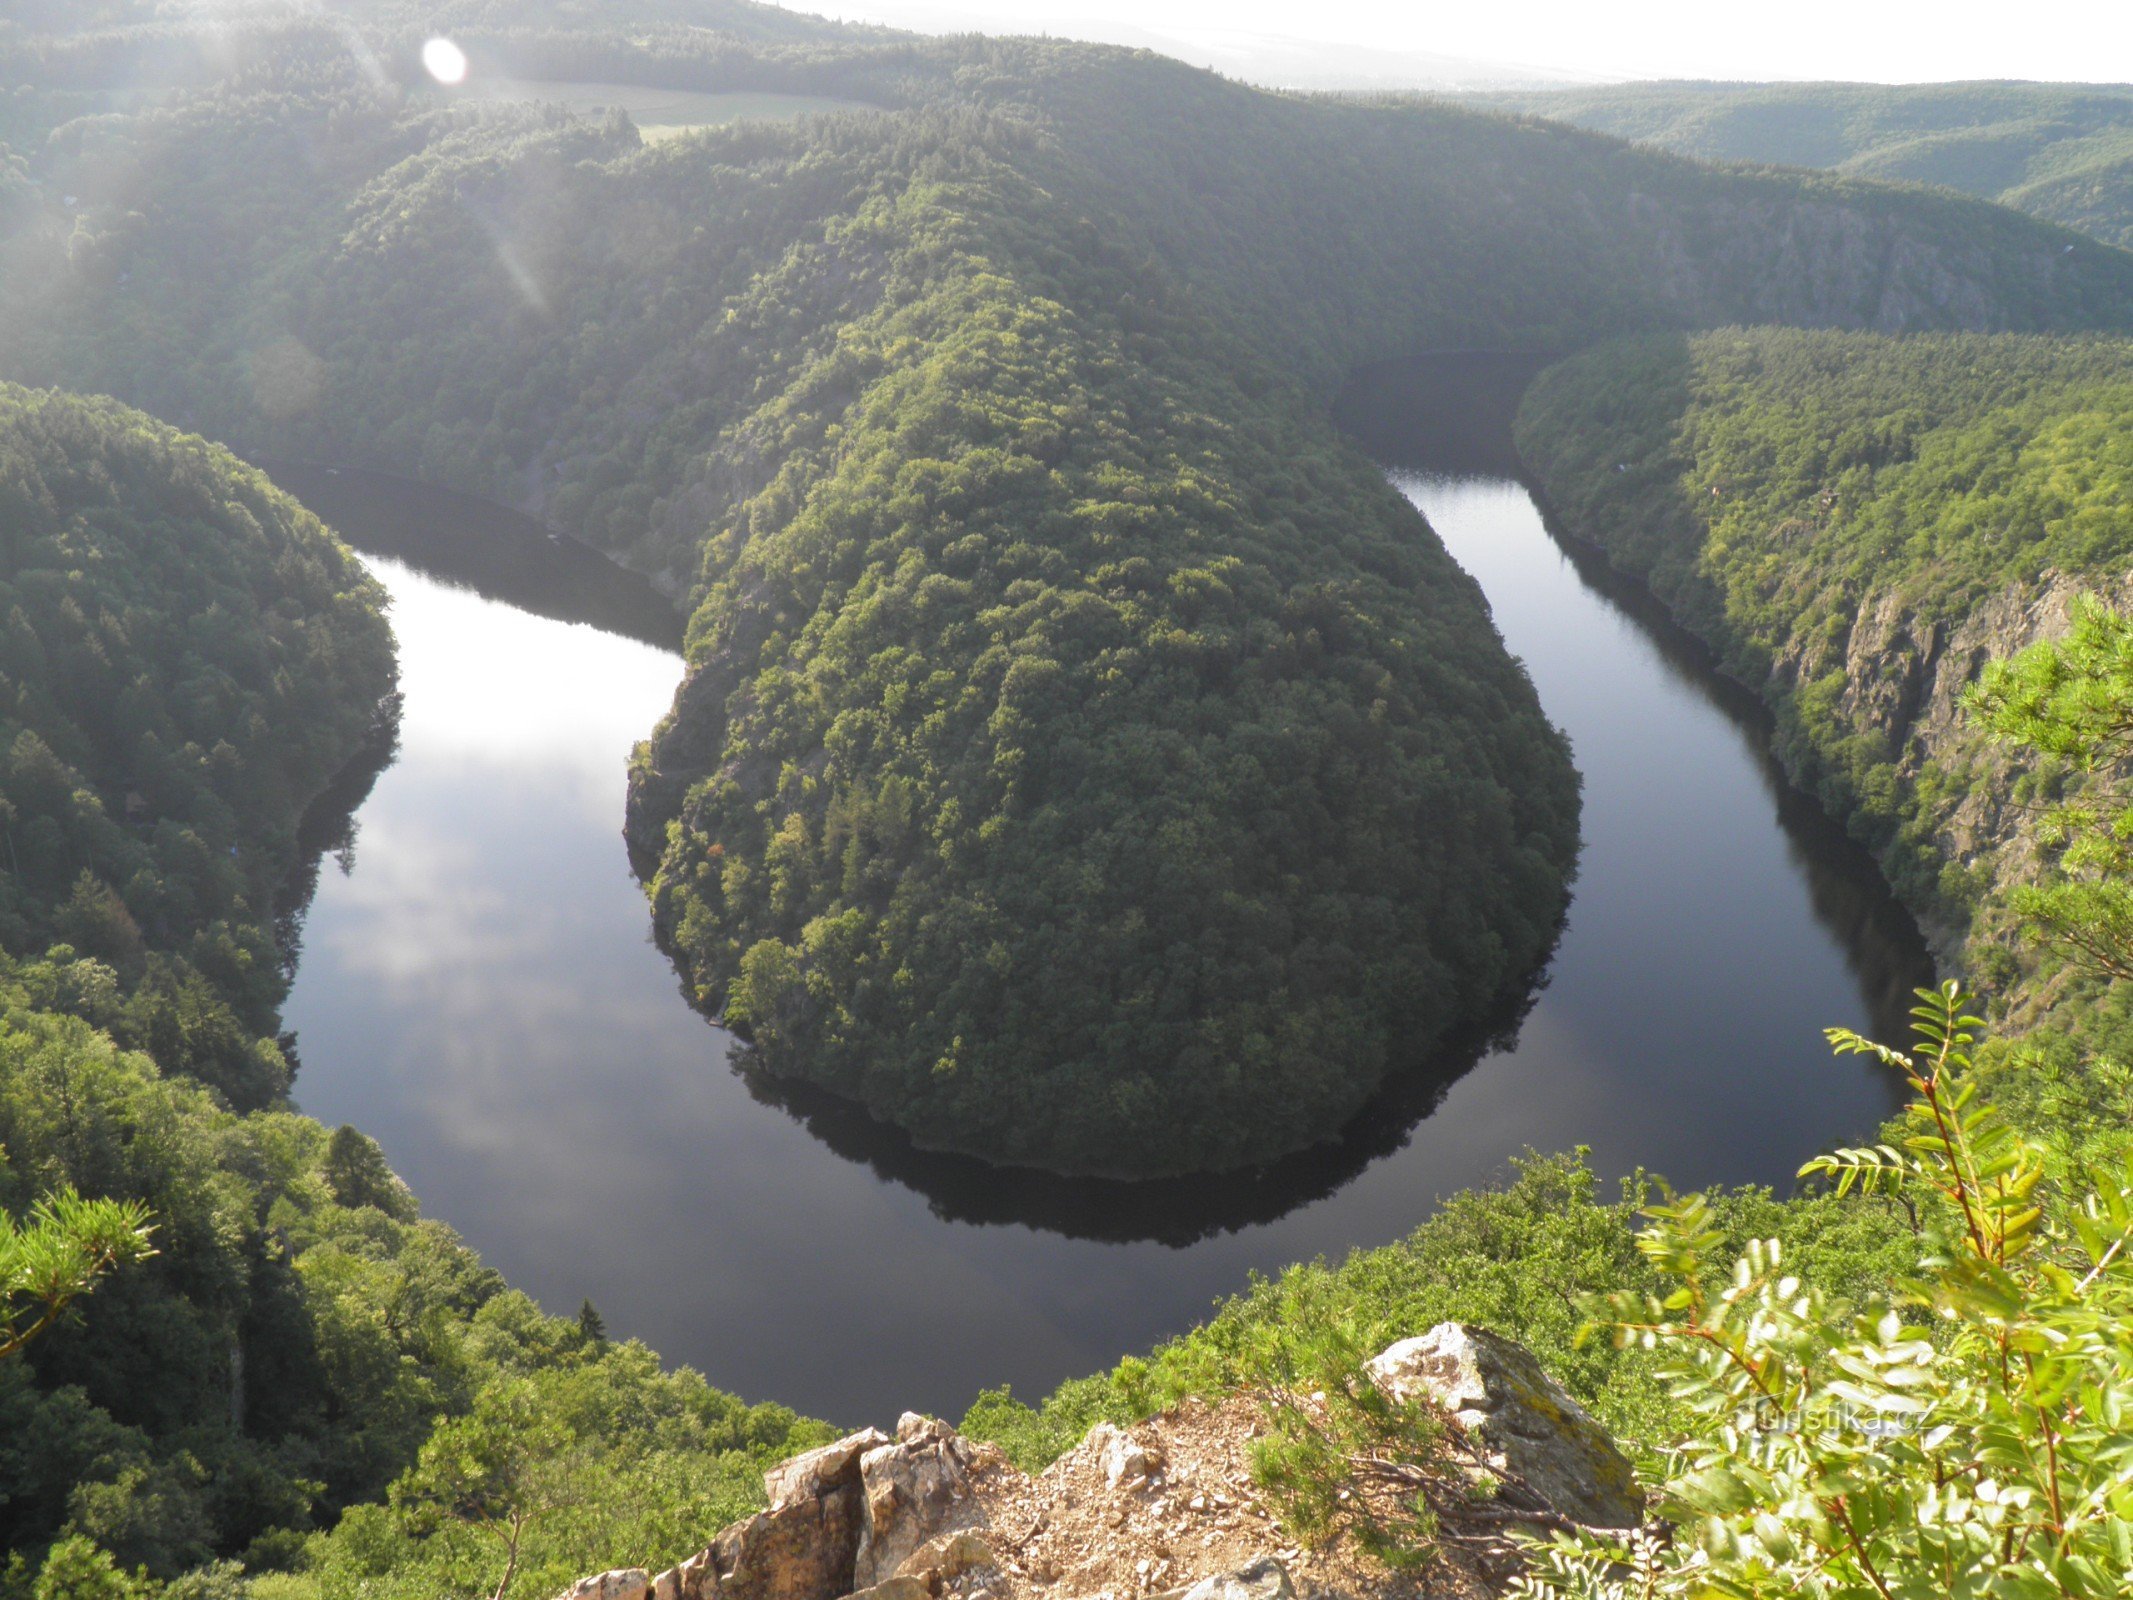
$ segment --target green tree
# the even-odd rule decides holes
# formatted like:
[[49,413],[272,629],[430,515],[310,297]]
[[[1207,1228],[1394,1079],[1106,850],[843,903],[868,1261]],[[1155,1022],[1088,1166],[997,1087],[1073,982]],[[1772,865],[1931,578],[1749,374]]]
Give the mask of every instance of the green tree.
[[22,1222],[0,1209],[0,1360],[15,1354],[58,1321],[71,1303],[88,1293],[107,1273],[155,1254],[149,1240],[152,1229],[147,1209],[136,1202],[83,1198],[70,1187],[39,1199]]
[[407,1191],[396,1174],[392,1172],[376,1142],[350,1125],[344,1124],[335,1129],[328,1143],[323,1173],[337,1203],[350,1207],[373,1207],[403,1221],[413,1212]]
[[518,1571],[529,1530],[538,1519],[573,1502],[585,1452],[576,1434],[528,1379],[505,1379],[486,1387],[469,1415],[442,1421],[422,1448],[415,1466],[392,1488],[391,1499],[408,1531],[420,1537],[456,1527],[495,1541],[501,1565],[491,1600],[504,1600]]
[[2064,952],[2075,964],[2114,978],[2133,977],[2133,800],[2119,779],[2133,751],[2133,620],[2095,600],[2077,601],[2069,633],[1988,666],[1971,693],[1970,708],[2001,741],[2031,749],[2081,776],[2069,796],[2047,809],[2038,832],[2042,843],[2058,849],[2057,872],[2046,883],[2016,887],[2010,901],[2041,940]]
[[71,1535],[56,1542],[47,1553],[30,1592],[32,1600],[147,1600],[155,1586],[124,1572],[111,1555],[85,1536]]
[[604,1319],[591,1299],[587,1297],[582,1301],[577,1317],[578,1328],[582,1337],[589,1345],[598,1346],[606,1343],[607,1335]]

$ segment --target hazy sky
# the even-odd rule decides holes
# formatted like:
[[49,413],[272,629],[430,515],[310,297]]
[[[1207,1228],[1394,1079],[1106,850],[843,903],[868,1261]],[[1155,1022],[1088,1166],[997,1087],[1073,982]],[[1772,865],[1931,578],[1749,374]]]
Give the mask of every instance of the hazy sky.
[[1607,77],[1838,78],[1900,82],[1992,77],[2125,82],[2133,79],[2133,0],[1943,0],[1545,0],[1128,0],[792,0],[803,9],[914,27],[976,26],[989,31],[1049,32],[1100,37],[1135,28],[1196,36],[1241,30],[1333,43],[1466,57]]

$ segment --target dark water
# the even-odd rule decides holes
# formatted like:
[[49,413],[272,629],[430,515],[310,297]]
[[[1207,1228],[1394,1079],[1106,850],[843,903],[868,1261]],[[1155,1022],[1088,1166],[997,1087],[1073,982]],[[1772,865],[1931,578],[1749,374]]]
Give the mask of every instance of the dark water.
[[[664,710],[678,673],[671,625],[644,587],[488,509],[382,478],[290,472],[284,478],[366,552],[394,595],[405,699],[399,755],[360,806],[352,845],[322,872],[287,1021],[301,1036],[300,1103],[318,1117],[368,1130],[425,1202],[518,1285],[561,1313],[591,1296],[615,1334],[638,1337],[728,1388],[845,1422],[882,1421],[909,1407],[958,1415],[977,1388],[1007,1380],[1028,1396],[1188,1326],[1252,1271],[1400,1237],[1450,1192],[1500,1175],[1515,1152],[1587,1144],[1603,1173],[1650,1166],[1680,1182],[1785,1181],[1823,1144],[1868,1130],[1890,1104],[1888,1086],[1821,1046],[1822,1025],[1895,1027],[1905,986],[1926,976],[1915,935],[1860,858],[1773,775],[1751,713],[1674,638],[1639,621],[1550,537],[1525,490],[1505,478],[1396,477],[1476,577],[1585,773],[1585,852],[1570,919],[1545,988],[1526,1011],[1390,1091],[1347,1139],[1254,1174],[1148,1185],[1067,1182],[928,1155],[832,1102],[759,1090],[727,1066],[728,1039],[686,1007],[658,951],[620,839],[625,755]],[[600,596],[584,621],[563,620],[588,583]]]

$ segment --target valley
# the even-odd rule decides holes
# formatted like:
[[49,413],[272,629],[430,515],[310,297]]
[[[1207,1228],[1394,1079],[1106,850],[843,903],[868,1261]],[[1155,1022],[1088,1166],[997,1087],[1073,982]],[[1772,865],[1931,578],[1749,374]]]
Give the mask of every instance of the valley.
[[[2116,1592],[2133,1549],[2118,1413],[2133,1386],[2131,623],[2126,622],[2133,262],[2112,222],[2124,93],[2114,86],[1634,85],[1487,103],[1258,90],[1141,50],[840,24],[741,0],[28,0],[0,34],[0,1600],[1000,1600],[1295,1600],[1462,1595],[1654,1596]],[[1592,1447],[1541,1483],[1484,1442],[1511,1425],[1375,1359],[1452,1344],[1515,1374],[1529,1442],[1569,1431]],[[994,1482],[985,1553],[948,1525],[969,1472]],[[1207,1475],[1172,1499],[1165,1448]]]

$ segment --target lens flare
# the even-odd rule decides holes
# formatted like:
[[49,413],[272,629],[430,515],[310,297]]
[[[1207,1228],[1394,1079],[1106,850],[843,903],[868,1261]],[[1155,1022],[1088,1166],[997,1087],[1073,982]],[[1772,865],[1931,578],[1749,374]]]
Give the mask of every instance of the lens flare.
[[423,46],[421,52],[422,63],[434,80],[445,85],[458,85],[465,80],[468,70],[468,60],[463,50],[455,43],[447,38],[438,37],[428,40]]

